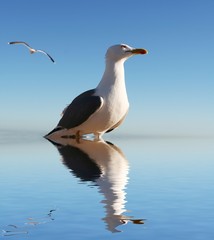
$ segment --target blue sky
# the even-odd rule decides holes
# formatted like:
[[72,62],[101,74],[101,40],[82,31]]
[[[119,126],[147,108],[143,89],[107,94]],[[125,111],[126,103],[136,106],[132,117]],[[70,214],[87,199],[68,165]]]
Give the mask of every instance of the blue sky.
[[[187,1],[157,0],[141,0],[123,1],[117,0],[99,1],[35,0],[0,1],[0,19],[1,23],[0,40],[1,61],[0,84],[0,104],[1,114],[0,129],[23,130],[33,130],[45,133],[54,128],[60,118],[60,114],[63,109],[75,96],[84,91],[95,87],[101,78],[104,68],[104,57],[107,47],[119,43],[126,43],[134,47],[143,47],[149,51],[149,55],[136,56],[128,60],[125,64],[127,90],[130,102],[130,109],[127,119],[117,132],[124,134],[159,135],[214,135],[214,69],[213,65],[214,47],[214,0],[191,0]],[[55,65],[42,54],[30,55],[23,46],[8,45],[7,41],[22,40],[27,42],[34,47],[45,50],[57,61]]]

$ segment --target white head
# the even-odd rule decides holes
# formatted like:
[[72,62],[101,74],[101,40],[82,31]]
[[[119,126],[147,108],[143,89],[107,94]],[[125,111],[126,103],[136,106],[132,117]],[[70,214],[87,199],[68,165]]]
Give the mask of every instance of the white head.
[[130,57],[137,54],[147,54],[148,52],[148,51],[142,48],[133,48],[125,44],[120,44],[116,45],[109,47],[106,53],[106,59],[112,60],[116,62],[117,61],[124,59],[124,61]]

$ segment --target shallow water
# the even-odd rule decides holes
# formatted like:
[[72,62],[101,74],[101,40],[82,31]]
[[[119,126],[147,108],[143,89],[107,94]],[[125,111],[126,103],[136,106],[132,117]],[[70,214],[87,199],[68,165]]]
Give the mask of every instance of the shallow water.
[[102,141],[98,142],[84,141],[77,142],[71,139],[64,139],[65,142],[55,145],[36,134],[10,134],[3,131],[0,138],[0,186],[1,196],[0,209],[1,213],[0,220],[1,239],[61,239],[65,240],[76,239],[172,239],[194,240],[203,239],[213,239],[214,233],[213,223],[214,207],[214,140],[210,138],[125,138],[109,138],[107,142]]

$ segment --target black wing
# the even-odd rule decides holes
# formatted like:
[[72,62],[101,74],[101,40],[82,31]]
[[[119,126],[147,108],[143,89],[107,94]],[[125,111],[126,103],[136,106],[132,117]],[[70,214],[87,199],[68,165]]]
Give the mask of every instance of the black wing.
[[95,93],[95,89],[91,90],[89,90],[81,94],[73,100],[71,104],[67,107],[62,117],[57,126],[62,127],[68,129],[78,126],[84,122],[96,111],[100,108],[101,108],[103,101],[102,97],[92,95]]

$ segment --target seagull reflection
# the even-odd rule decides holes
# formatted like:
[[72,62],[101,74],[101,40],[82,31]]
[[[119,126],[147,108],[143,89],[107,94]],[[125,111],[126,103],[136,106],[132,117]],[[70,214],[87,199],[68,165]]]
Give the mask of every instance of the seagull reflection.
[[81,139],[79,142],[74,139],[66,139],[60,138],[58,143],[52,142],[57,148],[62,158],[63,163],[68,167],[75,176],[81,179],[81,181],[90,181],[99,188],[99,192],[104,196],[103,202],[106,214],[102,220],[104,221],[108,230],[112,232],[121,232],[116,228],[120,225],[126,224],[127,222],[131,222],[135,224],[144,224],[143,219],[133,219],[132,217],[123,215],[126,211],[125,207],[126,201],[126,194],[125,190],[128,182],[128,177],[129,167],[128,162],[121,150],[116,146],[109,142],[106,142],[102,140],[94,141]]

